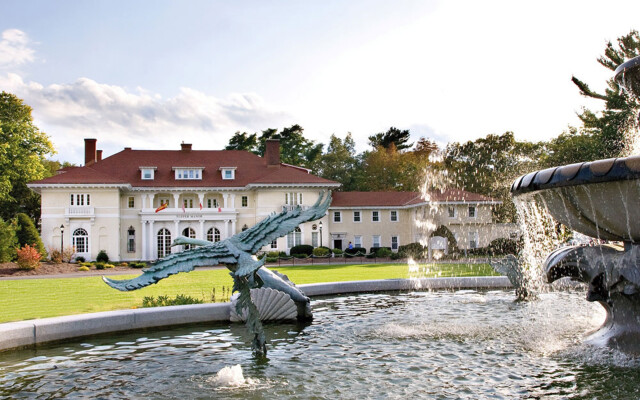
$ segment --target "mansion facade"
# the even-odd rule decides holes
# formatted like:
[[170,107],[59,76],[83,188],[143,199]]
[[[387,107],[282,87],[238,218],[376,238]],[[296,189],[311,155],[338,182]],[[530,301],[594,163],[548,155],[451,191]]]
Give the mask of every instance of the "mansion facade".
[[[103,159],[95,139],[85,139],[85,166],[61,169],[56,176],[29,183],[28,187],[41,194],[41,234],[45,247],[54,249],[74,245],[77,255],[93,261],[102,249],[114,261],[156,260],[184,248],[170,246],[174,238],[180,235],[214,242],[222,240],[254,225],[272,213],[296,206],[308,207],[314,204],[320,192],[339,188],[340,184],[314,175],[307,169],[280,162],[280,145],[278,140],[268,140],[264,158],[245,151],[229,150],[212,151],[194,150],[190,144],[182,144],[180,151],[134,150],[129,148]],[[496,202],[485,197],[459,190],[442,192],[426,202],[417,192],[333,192],[333,201],[327,215],[319,220],[302,224],[293,232],[264,247],[264,251],[288,251],[293,245],[304,244],[345,249],[350,241],[356,247],[389,247],[395,250],[401,245],[417,241],[426,232],[416,221],[428,216],[439,225],[443,224],[463,240],[458,242],[460,248],[484,246],[493,238],[505,236],[504,230],[492,223],[491,208]]]

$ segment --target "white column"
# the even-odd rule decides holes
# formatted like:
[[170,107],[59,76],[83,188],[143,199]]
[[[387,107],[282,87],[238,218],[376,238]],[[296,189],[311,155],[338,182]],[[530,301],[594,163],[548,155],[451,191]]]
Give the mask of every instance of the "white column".
[[[179,220],[175,220],[174,223],[174,234],[172,235],[172,239],[175,239],[176,237],[181,235],[181,233],[179,227]],[[174,253],[179,252],[179,246],[177,246],[171,248],[171,253]]]
[[148,194],[141,194],[141,210],[143,210],[147,208],[147,204]]
[[229,224],[229,220],[225,220],[224,223],[224,238],[230,237],[229,236],[229,230],[228,226]]
[[142,252],[141,257],[142,261],[147,260],[148,253],[147,232],[147,225],[146,221],[143,220],[141,225],[142,229],[141,236],[141,250]]
[[179,203],[179,198],[180,194],[178,193],[174,193],[173,196],[174,198],[175,208],[181,208],[181,205]]
[[231,232],[230,236],[231,236],[235,235],[236,231],[236,220],[232,220],[231,222],[232,222]]
[[154,229],[154,222],[152,219],[149,223],[148,247],[148,254],[149,260],[155,260],[157,257],[157,246],[156,235]]
[[205,236],[204,227],[204,219],[200,219],[202,220],[199,220],[200,224],[200,231],[197,237],[198,239],[202,240],[206,240]]
[[231,208],[235,208],[235,198],[236,198],[235,194],[231,194],[230,196],[231,202],[230,208],[231,206]]
[[227,193],[222,193],[223,199],[223,208],[228,208],[228,200],[229,194]]

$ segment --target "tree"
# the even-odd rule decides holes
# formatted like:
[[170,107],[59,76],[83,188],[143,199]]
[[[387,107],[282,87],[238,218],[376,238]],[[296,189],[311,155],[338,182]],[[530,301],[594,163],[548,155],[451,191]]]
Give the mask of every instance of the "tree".
[[423,138],[425,137],[421,137],[418,141],[415,146],[414,152],[422,156],[428,157],[432,154],[438,152],[439,148],[437,144],[429,139]]
[[27,188],[26,184],[30,181],[41,179],[47,176],[47,169],[44,164],[46,155],[54,152],[53,147],[46,134],[40,131],[33,123],[31,112],[31,108],[13,94],[1,92],[0,97],[0,216],[6,220],[13,218],[17,212],[28,212],[32,218],[37,218],[40,213],[39,196]]
[[225,150],[244,150],[249,151],[255,154],[258,154],[258,141],[256,133],[250,134],[246,132],[241,133],[238,131],[233,135],[228,144],[225,148]]
[[[571,78],[584,96],[604,101],[605,110],[600,113],[585,109],[578,115],[583,125],[581,134],[586,136],[578,139],[584,146],[590,138],[590,149],[596,152],[592,155],[593,159],[615,157],[628,154],[630,142],[634,140],[633,133],[638,122],[637,117],[640,104],[638,100],[621,88],[619,84],[615,81],[613,75],[607,82],[607,88],[603,95],[590,89],[588,85],[575,76]],[[626,60],[640,55],[640,34],[633,29],[630,33],[617,39],[617,45],[608,42],[603,55],[598,58],[598,62],[607,69],[613,71]],[[590,161],[583,158],[582,161]]]
[[15,257],[15,252],[17,245],[17,240],[14,229],[10,223],[7,223],[0,219],[0,261],[1,263],[12,261]]
[[355,171],[360,168],[358,160],[355,154],[355,142],[352,136],[349,132],[343,140],[332,134],[330,138],[326,153],[321,156],[317,162],[315,171],[321,177],[342,183],[341,190],[347,191],[354,190],[355,186]]
[[284,129],[280,132],[272,128],[263,131],[261,136],[259,137],[257,155],[264,156],[266,148],[266,139],[280,139],[280,149],[281,161],[288,164],[310,168],[312,168],[322,154],[323,144],[317,144],[313,141],[305,138],[303,132],[304,130],[300,125],[296,124]]
[[364,191],[419,191],[422,186],[424,178],[424,172],[429,162],[427,157],[423,157],[414,152],[400,152],[396,150],[393,142],[388,149],[378,145],[375,151],[367,152],[362,155],[362,167],[356,172],[356,189]]
[[3,91],[0,95],[0,201],[12,199],[11,191],[16,183],[40,179],[44,178],[45,170],[43,163],[46,155],[54,152],[53,147],[47,136],[34,125],[31,115],[31,108],[14,95]]
[[390,127],[388,131],[375,134],[376,135],[369,136],[369,144],[375,149],[378,147],[382,147],[386,149],[390,149],[392,144],[395,146],[395,150],[402,151],[410,148],[413,144],[408,142],[410,138],[410,134],[409,130],[400,130],[394,127]]
[[491,134],[472,142],[448,144],[445,153],[444,163],[449,175],[457,186],[466,190],[502,200],[504,204],[494,209],[494,215],[498,221],[515,221],[515,208],[512,202],[509,190],[514,179],[525,173],[533,171],[539,168],[539,162],[545,149],[542,143],[517,142],[512,132],[507,132],[502,135]]
[[43,257],[47,254],[39,234],[31,218],[22,212],[16,215],[15,232],[19,247],[21,248],[26,245],[29,245],[35,248]]

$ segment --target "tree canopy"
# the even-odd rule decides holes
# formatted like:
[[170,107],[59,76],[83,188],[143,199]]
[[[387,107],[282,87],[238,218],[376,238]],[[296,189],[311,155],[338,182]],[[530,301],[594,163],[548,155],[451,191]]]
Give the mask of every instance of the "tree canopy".
[[[581,94],[587,97],[604,101],[604,110],[600,112],[595,112],[585,108],[578,115],[583,124],[580,134],[572,133],[565,134],[558,144],[565,144],[567,140],[575,142],[587,151],[580,160],[585,161],[602,158],[616,157],[626,155],[632,141],[636,139],[633,135],[638,123],[637,119],[639,106],[638,100],[625,91],[615,80],[612,72],[611,78],[607,80],[607,87],[603,94],[593,91],[588,84],[574,76],[572,80],[580,90]],[[598,58],[598,63],[612,71],[627,60],[640,55],[640,34],[633,29],[630,33],[617,39],[616,43],[608,42],[603,55]],[[588,160],[583,157],[593,157]]]
[[[47,169],[44,164],[45,156],[54,153],[53,146],[45,133],[41,131],[35,126],[31,115],[32,109],[20,99],[14,95],[3,91],[0,95],[0,215],[5,219],[13,218],[18,211],[27,211],[33,208],[33,204],[39,204],[39,197],[25,186],[27,182],[47,177]],[[29,214],[33,218],[38,218],[30,210]],[[39,215],[39,205],[36,211]]]
[[408,143],[410,136],[410,130],[400,130],[394,127],[391,127],[385,132],[378,133],[369,137],[369,144],[375,149],[379,147],[382,147],[389,150],[393,144],[395,150],[402,151],[412,147],[413,143]]

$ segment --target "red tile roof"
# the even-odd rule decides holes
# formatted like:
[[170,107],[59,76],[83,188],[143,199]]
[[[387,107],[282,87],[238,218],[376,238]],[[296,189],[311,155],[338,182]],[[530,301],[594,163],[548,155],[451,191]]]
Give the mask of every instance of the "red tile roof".
[[[422,204],[427,202],[419,192],[397,192],[335,192],[332,194],[333,198],[331,207],[401,207]],[[495,200],[488,197],[458,189],[447,189],[443,191],[435,191],[430,194],[430,201],[435,202],[494,202]]]
[[[246,151],[230,150],[207,151],[135,150],[127,148],[120,152],[88,166],[70,169],[61,174],[30,183],[37,185],[42,184],[130,184],[135,187],[244,187],[251,184],[306,184],[337,185],[337,183],[308,173],[302,169],[282,164],[278,166],[268,166],[265,159]],[[201,180],[176,180],[173,167],[204,167]],[[154,180],[142,180],[140,167],[156,167]],[[223,180],[220,167],[236,167],[234,180]]]

